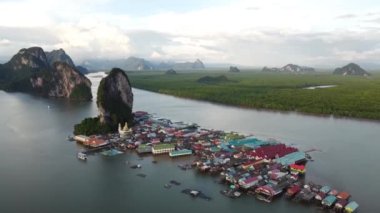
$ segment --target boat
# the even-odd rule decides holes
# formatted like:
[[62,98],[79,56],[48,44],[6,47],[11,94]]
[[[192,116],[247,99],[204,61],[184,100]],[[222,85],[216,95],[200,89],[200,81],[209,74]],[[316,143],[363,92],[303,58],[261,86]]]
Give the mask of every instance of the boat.
[[338,193],[336,197],[338,198],[336,199],[347,200],[349,199],[351,195],[347,192],[342,192]]
[[170,183],[174,185],[178,185],[177,186],[181,185],[181,183],[175,180],[171,180]]
[[257,188],[256,188],[255,192],[256,194],[256,198],[262,201],[268,202],[268,203],[272,202],[273,198],[278,195],[282,192],[282,189],[277,189],[271,185],[270,184],[266,184],[268,185],[261,186]]
[[346,200],[338,200],[335,205],[334,208],[335,211],[338,212],[342,212],[344,208],[348,203],[348,201]]
[[241,196],[241,192],[237,191],[236,190],[233,194],[236,198]]
[[205,172],[209,171],[211,167],[207,165],[204,165],[199,168],[199,169],[201,172]]
[[78,159],[85,161],[87,160],[87,155],[85,153],[81,152],[80,151],[77,155]]
[[171,184],[166,184],[165,183],[164,188],[168,189],[171,188]]
[[329,186],[325,186],[321,187],[315,196],[315,200],[319,201],[320,202],[324,199],[331,190],[331,187]]
[[335,211],[338,212],[342,212],[344,208],[348,203],[348,199],[352,196],[347,192],[341,192],[336,196],[338,200],[335,205],[334,208]]
[[337,200],[337,198],[333,195],[329,195],[323,199],[321,203],[322,203],[323,207],[327,208],[331,208],[335,203]]
[[129,168],[135,169],[143,167],[139,164],[135,165],[134,165]]
[[191,190],[190,193],[191,196],[196,197],[200,194],[200,191],[195,190]]
[[308,185],[305,185],[303,189],[295,196],[294,201],[300,201],[308,203],[311,202],[314,197],[315,197],[316,193],[312,191]]
[[227,190],[222,190],[219,192],[227,197],[232,198],[237,198],[241,196],[242,194],[242,193],[234,189],[225,189]]
[[202,192],[198,190],[190,189],[186,189],[182,190],[182,193],[190,195],[191,197],[204,199],[207,200],[211,200],[211,197],[210,197],[206,195]]
[[339,192],[335,189],[332,189],[328,194],[330,195],[337,196]]
[[186,171],[187,170],[192,169],[192,166],[188,164],[179,164],[178,167],[182,170]]
[[355,210],[357,210],[359,206],[357,202],[353,201],[352,201],[346,205],[344,209],[344,212],[347,213],[352,213],[357,211]]
[[316,194],[315,197],[316,200],[321,202],[326,196],[326,194],[324,192],[320,192]]
[[137,174],[137,176],[144,178],[146,177],[146,174],[139,173],[141,174]]
[[301,191],[301,187],[298,185],[295,185],[291,186],[291,187],[287,189],[285,196],[288,198],[292,198],[293,197],[298,193]]
[[321,192],[325,194],[329,193],[331,191],[331,187],[329,186],[324,186],[320,189],[320,193]]

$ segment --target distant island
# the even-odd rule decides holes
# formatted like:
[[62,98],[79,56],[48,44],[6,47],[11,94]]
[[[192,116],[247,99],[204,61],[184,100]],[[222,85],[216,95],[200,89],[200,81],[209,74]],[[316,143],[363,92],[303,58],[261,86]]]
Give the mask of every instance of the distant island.
[[174,69],[170,69],[166,71],[165,74],[168,75],[176,75],[177,73]]
[[193,62],[159,62],[151,61],[141,58],[131,56],[126,59],[105,60],[99,59],[90,59],[85,61],[80,65],[90,71],[109,70],[115,67],[118,67],[126,71],[142,71],[163,70],[167,70],[171,69],[178,70],[200,70],[205,69],[204,63],[199,59],[197,59]]
[[333,73],[335,75],[340,75],[347,76],[345,75],[363,76],[370,76],[370,73],[369,73],[358,65],[354,63],[350,63],[345,66],[340,68],[336,68]]
[[229,71],[230,72],[236,73],[240,72],[240,68],[239,70],[238,67],[234,66],[230,66]]
[[33,47],[25,49],[21,49],[17,54],[12,57],[10,61],[4,64],[0,65],[0,89],[11,92],[23,92],[48,97],[64,98],[74,100],[83,100],[87,101],[92,99],[91,88],[91,84],[90,80],[77,70],[71,58],[62,49],[46,52],[41,47]]
[[288,64],[280,68],[272,67],[273,68],[265,67],[261,70],[264,72],[279,72],[296,73],[306,73],[315,72],[315,69],[311,67],[295,65],[296,64]]

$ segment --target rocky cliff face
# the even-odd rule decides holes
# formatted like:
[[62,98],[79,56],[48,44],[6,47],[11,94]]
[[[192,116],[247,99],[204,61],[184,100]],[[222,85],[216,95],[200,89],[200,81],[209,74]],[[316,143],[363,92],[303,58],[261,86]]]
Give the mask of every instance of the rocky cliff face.
[[53,74],[54,78],[56,82],[53,87],[49,92],[49,96],[56,97],[63,97],[73,99],[79,99],[92,100],[91,87],[91,81],[82,74],[76,71],[75,68],[64,62],[55,62],[53,66],[55,67]]
[[368,76],[371,74],[369,73],[363,69],[358,65],[354,63],[351,63],[345,66],[340,68],[336,68],[333,73],[333,74],[338,75],[353,75],[364,76]]
[[45,53],[42,48],[38,47],[33,47],[26,49],[24,48],[20,50],[17,54],[13,56],[9,62],[7,63],[8,67],[9,68],[16,71],[19,70],[26,68],[33,69],[48,69],[49,67],[48,61]]
[[116,68],[111,70],[109,75],[101,80],[98,90],[97,99],[97,104],[99,112],[100,123],[107,124],[115,129],[119,123],[123,124],[127,121],[129,125],[132,125],[133,119],[132,111],[133,103],[133,97],[132,88],[129,80],[127,76],[123,70]]
[[51,67],[53,67],[55,62],[64,62],[68,64],[69,66],[74,67],[75,67],[75,65],[73,61],[69,55],[67,55],[63,49],[58,49],[60,50],[54,50],[50,52],[46,52],[46,57],[48,62]]
[[22,49],[7,63],[2,66],[0,70],[2,74],[0,76],[2,84],[2,88],[9,91],[17,91],[31,93],[43,96],[84,100],[91,100],[92,96],[90,88],[92,83],[83,75],[76,70],[70,57],[62,50],[52,51],[46,55],[42,48],[36,47],[26,49]]

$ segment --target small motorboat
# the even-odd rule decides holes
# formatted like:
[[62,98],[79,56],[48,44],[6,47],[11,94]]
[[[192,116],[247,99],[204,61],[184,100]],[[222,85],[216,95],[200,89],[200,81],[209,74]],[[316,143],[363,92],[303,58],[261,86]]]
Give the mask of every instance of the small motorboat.
[[143,178],[144,178],[148,175],[140,173],[138,174],[136,175]]
[[171,180],[170,183],[174,185],[178,185],[177,186],[181,185],[181,183],[175,180]]
[[87,159],[87,155],[85,153],[81,152],[80,151],[77,155],[77,158],[81,160],[86,161]]
[[135,169],[143,167],[140,165],[142,164],[136,164],[138,165],[134,165],[129,168]]

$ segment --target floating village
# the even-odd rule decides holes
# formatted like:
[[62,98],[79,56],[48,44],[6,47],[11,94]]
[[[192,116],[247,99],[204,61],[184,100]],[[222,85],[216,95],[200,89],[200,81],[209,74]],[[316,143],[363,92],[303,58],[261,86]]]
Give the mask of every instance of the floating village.
[[[134,113],[135,125],[129,129],[127,123],[123,127],[119,126],[119,132],[114,134],[94,136],[77,135],[70,138],[83,145],[84,149],[77,154],[78,159],[86,161],[89,153],[99,153],[105,156],[113,156],[125,153],[129,150],[134,150],[140,155],[150,154],[155,155],[167,155],[173,158],[184,156],[192,156],[192,163],[178,165],[180,169],[187,170],[192,169],[205,174],[220,176],[219,182],[227,187],[219,193],[231,198],[238,198],[245,195],[255,197],[262,202],[270,202],[282,196],[294,202],[303,203],[307,205],[315,205],[328,211],[352,213],[357,211],[359,205],[352,198],[349,192],[326,185],[321,185],[309,182],[305,182],[306,164],[311,159],[309,152],[314,150],[301,151],[294,147],[272,140],[261,140],[252,136],[245,136],[238,133],[204,129],[194,124],[188,124],[181,122],[174,122],[170,120],[153,116],[145,112],[139,111]],[[183,189],[183,193],[196,198],[210,200],[213,199],[199,190],[191,189]],[[169,188],[173,185],[181,185],[178,181],[173,180],[162,187]],[[129,166],[135,169],[143,167],[139,164]],[[138,176],[145,177],[145,173]]]

